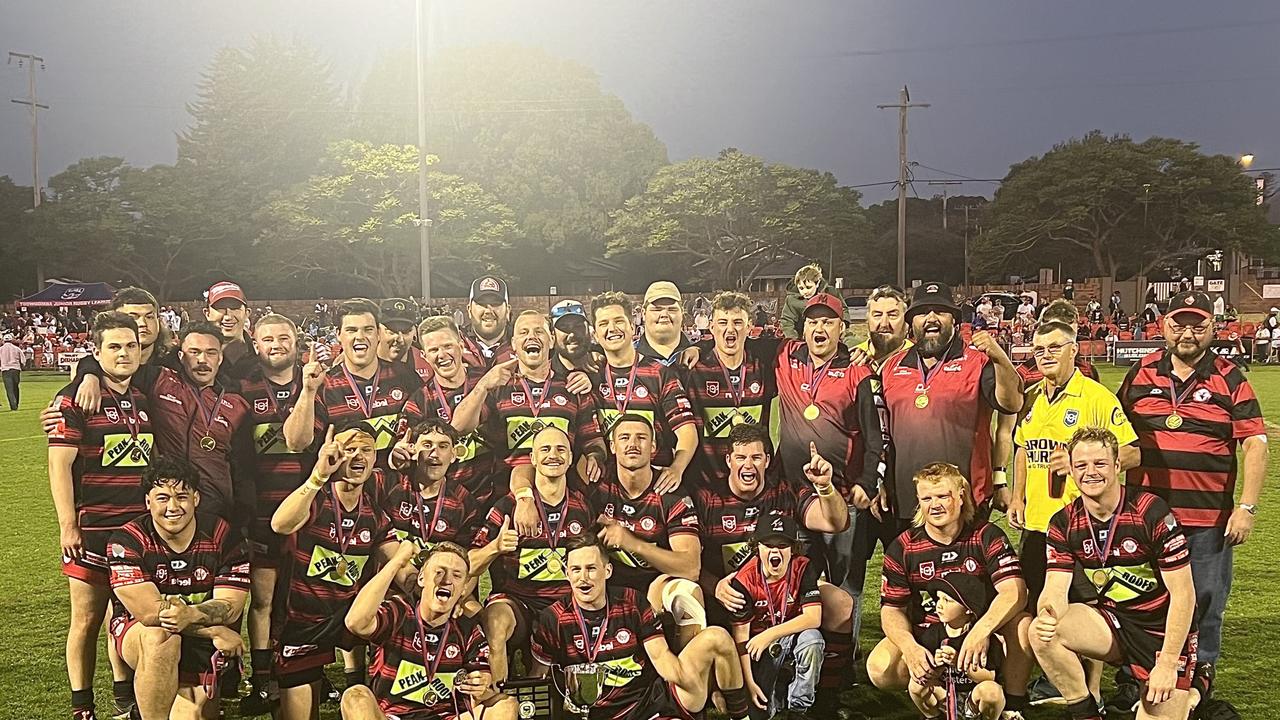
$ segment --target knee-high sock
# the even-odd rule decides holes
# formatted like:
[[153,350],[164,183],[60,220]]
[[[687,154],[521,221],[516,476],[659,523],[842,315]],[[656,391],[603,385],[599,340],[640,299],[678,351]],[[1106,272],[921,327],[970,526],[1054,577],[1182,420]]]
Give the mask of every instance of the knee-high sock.
[[818,685],[819,690],[841,689],[849,685],[853,661],[854,647],[851,636],[848,632],[838,632],[822,629],[821,633],[825,644],[825,653]]

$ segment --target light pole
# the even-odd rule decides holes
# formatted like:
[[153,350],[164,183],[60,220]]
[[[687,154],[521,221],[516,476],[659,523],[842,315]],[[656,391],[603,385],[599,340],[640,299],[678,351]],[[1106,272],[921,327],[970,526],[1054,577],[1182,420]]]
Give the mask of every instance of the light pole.
[[428,213],[428,175],[426,158],[427,128],[426,109],[427,87],[427,75],[425,66],[427,51],[430,41],[428,24],[424,30],[424,23],[429,23],[428,12],[424,5],[427,0],[415,0],[415,46],[417,81],[418,159],[418,185],[419,213],[418,220],[422,303],[427,306],[431,298],[430,273],[430,221]]

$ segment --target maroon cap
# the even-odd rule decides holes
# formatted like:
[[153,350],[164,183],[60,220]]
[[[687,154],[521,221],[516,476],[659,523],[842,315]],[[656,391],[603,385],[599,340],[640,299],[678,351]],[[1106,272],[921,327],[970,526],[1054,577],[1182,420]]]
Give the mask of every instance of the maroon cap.
[[236,283],[229,281],[221,281],[212,285],[207,292],[207,305],[211,307],[221,300],[230,299],[234,299],[238,301],[242,304],[247,305],[247,301],[241,287]]
[[809,310],[816,307],[824,307],[830,310],[839,318],[843,318],[843,311],[844,307],[843,303],[840,299],[829,293],[822,292],[814,295],[805,303],[803,315],[808,315]]

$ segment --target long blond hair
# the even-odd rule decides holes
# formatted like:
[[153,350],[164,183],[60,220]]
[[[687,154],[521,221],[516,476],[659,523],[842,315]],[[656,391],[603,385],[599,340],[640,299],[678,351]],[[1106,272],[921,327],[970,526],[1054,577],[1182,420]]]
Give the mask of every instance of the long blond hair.
[[[961,513],[961,526],[967,526],[977,514],[969,482],[957,466],[946,462],[934,462],[923,467],[914,474],[913,482],[916,487],[923,483],[946,483],[959,493],[962,502]],[[918,504],[912,522],[914,527],[923,527],[925,514],[923,509]]]

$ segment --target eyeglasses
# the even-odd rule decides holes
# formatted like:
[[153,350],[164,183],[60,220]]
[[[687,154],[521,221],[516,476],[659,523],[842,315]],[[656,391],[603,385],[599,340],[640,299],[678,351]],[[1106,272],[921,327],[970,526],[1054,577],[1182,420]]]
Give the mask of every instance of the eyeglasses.
[[1202,336],[1210,332],[1211,326],[1207,324],[1197,325],[1180,325],[1171,323],[1170,328],[1174,337],[1180,337],[1189,331],[1196,336]]
[[1038,346],[1034,347],[1032,353],[1034,358],[1040,358],[1049,355],[1057,356],[1067,347],[1077,344],[1072,342],[1063,344],[1054,344],[1047,346]]

